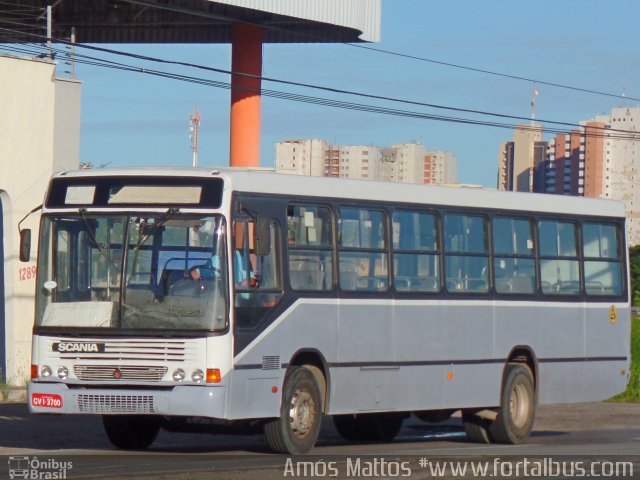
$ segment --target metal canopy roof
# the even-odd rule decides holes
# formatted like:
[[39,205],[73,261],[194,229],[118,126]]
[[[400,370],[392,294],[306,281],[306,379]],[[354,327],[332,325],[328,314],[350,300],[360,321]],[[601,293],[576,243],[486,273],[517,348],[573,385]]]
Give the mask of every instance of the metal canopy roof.
[[[264,43],[335,43],[373,41],[379,41],[381,0],[138,0],[52,0],[52,39],[70,39],[71,27],[75,27],[77,41],[85,43],[231,43],[231,26],[235,21],[264,26]],[[28,34],[46,35],[46,0],[7,0],[0,9],[0,42],[32,43],[41,41]],[[15,30],[10,32],[1,29]]]

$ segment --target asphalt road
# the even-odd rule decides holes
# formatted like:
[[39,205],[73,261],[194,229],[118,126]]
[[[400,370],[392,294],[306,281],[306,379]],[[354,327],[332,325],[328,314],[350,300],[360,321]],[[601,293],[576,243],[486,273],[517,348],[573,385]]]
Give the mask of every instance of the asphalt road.
[[[228,479],[239,480],[247,479],[320,478],[391,478],[405,474],[405,478],[453,478],[451,472],[437,477],[430,468],[436,463],[452,458],[456,460],[479,460],[536,458],[573,459],[579,457],[590,461],[594,458],[610,461],[633,461],[635,478],[640,478],[640,404],[603,403],[538,407],[533,435],[523,446],[470,444],[463,432],[460,420],[456,418],[441,424],[426,424],[413,417],[407,420],[396,440],[389,444],[347,443],[337,435],[330,421],[325,421],[318,445],[309,456],[291,458],[270,454],[261,435],[239,436],[203,434],[179,434],[162,431],[149,451],[124,454],[113,448],[105,437],[99,417],[82,416],[30,415],[24,403],[0,403],[0,454],[8,458],[27,457],[44,463],[45,473],[54,471],[61,462],[72,462],[72,468],[65,472],[67,478],[105,478]],[[0,460],[0,478],[9,478],[8,464]]]

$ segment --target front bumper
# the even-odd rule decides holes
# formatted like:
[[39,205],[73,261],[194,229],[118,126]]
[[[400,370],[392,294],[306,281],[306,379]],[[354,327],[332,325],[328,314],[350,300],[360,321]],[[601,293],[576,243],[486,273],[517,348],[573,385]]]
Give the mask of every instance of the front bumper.
[[153,389],[120,388],[116,389],[107,387],[70,388],[64,383],[31,382],[27,388],[29,409],[31,413],[86,414],[139,414],[177,416],[196,416],[223,419],[227,418],[226,409],[226,400],[227,390],[225,386],[177,386],[167,390]]

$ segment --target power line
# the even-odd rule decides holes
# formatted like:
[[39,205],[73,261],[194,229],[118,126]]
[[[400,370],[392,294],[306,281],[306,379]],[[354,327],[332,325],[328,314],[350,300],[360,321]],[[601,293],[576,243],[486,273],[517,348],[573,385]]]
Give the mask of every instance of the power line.
[[[327,92],[354,96],[371,99],[451,111],[462,113],[468,113],[513,120],[530,121],[529,117],[510,115],[472,109],[454,107],[417,101],[372,94],[324,86],[243,73],[230,70],[175,60],[168,60],[146,55],[135,54],[118,50],[79,43],[73,43],[57,38],[57,42],[82,48],[105,53],[158,63],[175,65],[229,75],[243,76],[269,82],[318,90]],[[580,124],[546,119],[538,119],[541,123],[580,128]],[[635,133],[626,130],[610,129],[609,131],[620,133]],[[34,37],[45,39],[43,35],[29,34]],[[10,29],[0,28],[0,31],[16,32]]]
[[[454,68],[515,80],[529,82],[533,82],[544,85],[579,92],[627,100],[640,101],[640,98],[628,97],[624,95],[615,94],[589,89],[517,75],[509,74],[432,59],[410,54],[403,53],[354,43],[344,43],[343,45],[349,46],[388,55]],[[189,15],[195,15],[216,20],[224,19],[230,21],[234,19],[222,16],[205,12],[199,12],[186,8],[182,8],[166,5],[161,5],[157,3],[146,0],[123,0],[129,3],[136,4],[161,10],[168,10]],[[269,30],[288,33],[287,29],[274,25],[264,24],[243,20],[243,23],[263,28]],[[300,31],[295,33],[297,35],[318,40],[330,40],[328,37],[313,33]]]
[[[260,90],[263,96],[304,103],[325,106],[349,110],[426,120],[509,129],[540,130],[537,126],[511,124],[429,114],[418,112],[337,100],[266,89]],[[217,88],[231,89],[230,83],[134,66],[80,54],[76,56],[76,62],[89,65],[137,73],[144,73],[149,75]],[[639,140],[640,136],[634,132],[608,129],[601,132],[594,132],[592,128],[585,132],[587,136],[624,140]],[[29,54],[35,54],[49,51],[42,46],[34,45],[30,47],[7,47],[11,50]],[[570,130],[555,128],[546,128],[545,132],[552,133],[571,134]],[[57,54],[68,55],[66,51],[54,48]],[[245,90],[258,93],[255,89],[243,89]],[[620,135],[621,131],[630,135]],[[611,134],[613,130],[617,134]]]
[[480,73],[516,80],[570,90],[585,93],[627,100],[640,101],[640,98],[636,98],[632,97],[589,89],[537,79],[478,68],[422,57],[358,44],[350,43],[346,45],[379,53],[401,57],[424,62]]

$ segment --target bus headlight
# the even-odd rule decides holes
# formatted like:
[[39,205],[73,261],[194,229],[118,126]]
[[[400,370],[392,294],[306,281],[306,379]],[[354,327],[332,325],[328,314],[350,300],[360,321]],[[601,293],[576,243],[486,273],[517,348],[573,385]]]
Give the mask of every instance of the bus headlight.
[[194,370],[191,376],[192,381],[198,383],[203,381],[204,377],[204,373],[202,370],[198,369]]
[[50,367],[45,365],[46,366],[42,366],[40,372],[40,376],[44,378],[49,377],[52,373],[52,372]]
[[183,381],[185,377],[185,373],[184,370],[180,369],[176,369],[173,373],[172,377],[174,381],[179,382]]
[[61,366],[63,367],[59,367],[57,371],[57,374],[60,379],[66,379],[68,375],[68,371],[67,367]]

